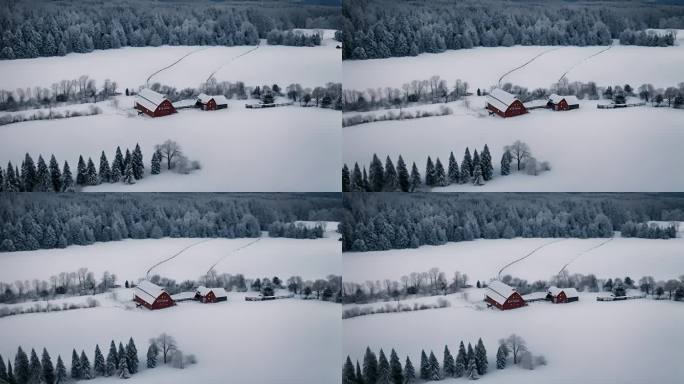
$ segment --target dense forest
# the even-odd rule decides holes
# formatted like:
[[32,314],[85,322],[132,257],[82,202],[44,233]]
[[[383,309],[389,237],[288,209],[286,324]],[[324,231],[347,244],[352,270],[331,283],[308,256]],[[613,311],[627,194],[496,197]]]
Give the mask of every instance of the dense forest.
[[[115,241],[129,238],[136,239],[170,237],[219,237],[224,238],[257,237],[273,223],[288,223],[298,220],[323,220],[338,221],[341,215],[339,194],[198,194],[173,193],[129,194],[15,194],[5,193],[0,200],[0,251],[16,251],[66,247],[73,244],[85,245],[100,241]],[[277,236],[300,237],[301,233],[284,229]]]
[[[626,224],[630,231],[629,235],[639,236],[633,225],[651,220],[684,220],[684,194],[517,194],[513,193],[483,194],[454,193],[446,194],[346,193],[343,198],[344,216],[340,229],[343,236],[343,251],[368,251],[413,248],[423,245],[437,245],[449,242],[466,241],[481,238],[489,239],[523,237],[571,237],[582,238],[611,237]],[[675,236],[671,227],[661,231],[660,238],[666,238]],[[645,231],[640,237],[654,237]]]
[[623,44],[654,46],[673,45],[674,38],[672,34],[659,35],[642,33],[645,28],[684,28],[684,6],[646,4],[639,2],[616,2],[614,6],[604,2],[543,2],[521,1],[509,2],[485,0],[444,1],[410,1],[399,3],[387,0],[348,0],[343,3],[343,59],[366,59],[402,56],[415,56],[423,52],[433,53],[442,52],[448,49],[465,49],[480,46],[490,47],[519,45],[570,45],[574,46],[609,45],[613,39],[620,39]]
[[[10,0],[0,3],[0,59],[32,58],[42,56],[62,56],[71,52],[84,53],[99,49],[113,49],[127,46],[194,45],[219,45],[228,46],[257,44],[260,38],[267,38],[268,32],[275,31],[271,36],[295,28],[321,28],[338,29],[341,24],[340,7],[278,1],[241,2],[233,1],[217,2],[211,1],[175,2],[146,0],[109,2],[68,0],[56,2],[41,0],[18,1]],[[306,45],[313,42],[285,38],[280,44],[293,45]],[[272,38],[270,44],[276,43]]]

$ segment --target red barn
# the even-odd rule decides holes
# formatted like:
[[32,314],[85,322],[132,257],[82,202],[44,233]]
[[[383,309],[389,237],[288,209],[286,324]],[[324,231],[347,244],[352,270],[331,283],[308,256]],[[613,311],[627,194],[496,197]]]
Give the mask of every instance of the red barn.
[[553,286],[549,288],[547,295],[547,299],[555,303],[566,303],[571,302],[578,301],[578,291],[574,288],[560,288]]
[[214,110],[223,109],[227,108],[228,100],[222,95],[211,96],[201,93],[198,97],[196,104],[196,106],[204,110]]
[[526,305],[525,301],[519,293],[515,289],[500,281],[494,280],[488,285],[485,300],[488,303],[502,310],[512,309],[522,307]]
[[170,101],[160,94],[149,89],[143,89],[135,96],[135,109],[152,117],[157,117],[164,116],[176,113],[176,110]]
[[227,296],[226,291],[222,288],[208,288],[201,285],[197,290],[195,295],[195,299],[203,303],[214,303],[223,301],[227,301]]
[[523,103],[513,95],[498,88],[496,88],[489,93],[486,97],[486,108],[490,111],[502,117],[511,117],[521,115],[527,113],[527,110]]
[[552,109],[556,111],[563,111],[575,109],[579,109],[579,104],[578,100],[575,96],[569,95],[571,96],[560,96],[556,94],[552,94],[549,99],[547,103],[547,107]]
[[146,280],[142,280],[135,288],[135,294],[134,301],[142,305],[151,310],[164,308],[174,306],[175,302],[167,292],[161,287]]

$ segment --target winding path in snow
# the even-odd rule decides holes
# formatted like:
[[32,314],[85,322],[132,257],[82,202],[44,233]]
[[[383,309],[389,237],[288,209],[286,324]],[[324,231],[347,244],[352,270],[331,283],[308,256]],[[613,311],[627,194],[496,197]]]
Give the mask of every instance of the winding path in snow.
[[612,44],[607,47],[591,55],[586,57],[572,65],[569,69],[566,70],[558,80],[558,82],[562,81],[570,71],[571,71],[580,65],[584,63],[590,59],[596,56],[605,52],[613,47],[613,45]]
[[552,241],[543,244],[537,247],[525,255],[519,258],[508,263],[501,268],[498,273],[498,279],[500,280],[502,274],[504,270],[512,265],[521,261],[531,256],[538,251],[543,248],[549,245],[562,241],[567,240],[566,238],[562,238],[560,239],[556,239]]
[[562,47],[556,47],[541,52],[523,64],[508,71],[502,75],[501,76],[498,81],[498,86],[501,87],[501,83],[504,78],[508,75],[518,70],[523,68],[534,61],[538,58],[552,51],[560,49]]
[[151,78],[165,70],[170,68],[174,66],[187,57],[197,52],[210,48],[210,46],[206,46],[206,47],[199,48],[195,50],[191,51],[187,53],[171,64],[152,73],[146,80],[146,86],[150,87],[149,86],[149,83],[151,79]]
[[213,78],[216,72],[217,72],[230,63],[237,59],[242,57],[255,51],[259,48],[259,44],[258,43],[255,47],[248,50],[238,55],[233,57],[226,62],[222,64],[212,72],[206,80],[205,82],[209,82],[209,80]]
[[173,255],[167,258],[156,263],[149,268],[146,273],[146,278],[149,279],[149,276],[153,269],[175,258],[180,255],[187,250],[195,246],[208,241],[213,240],[215,239],[211,238],[208,238],[210,239],[204,239],[200,241],[191,244],[183,248],[179,251]]
[[258,242],[263,238],[261,237],[260,237],[244,245],[230,251],[230,252],[223,256],[213,264],[211,265],[206,274],[209,274],[215,267],[217,265],[222,261],[228,256],[246,248]]
[[563,266],[558,273],[559,276],[569,265],[575,261],[581,256],[600,247],[601,247],[614,239],[615,238],[610,238],[590,248],[579,253],[570,261]]

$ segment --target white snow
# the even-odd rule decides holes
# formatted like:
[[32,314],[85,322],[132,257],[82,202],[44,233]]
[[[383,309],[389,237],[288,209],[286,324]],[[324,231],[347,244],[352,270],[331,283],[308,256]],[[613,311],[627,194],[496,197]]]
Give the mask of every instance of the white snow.
[[[399,121],[384,121],[343,128],[343,161],[352,168],[355,162],[368,166],[375,152],[382,159],[389,154],[395,162],[400,153],[409,166],[415,161],[423,177],[427,155],[431,156],[434,162],[437,156],[446,167],[451,150],[460,164],[466,147],[480,151],[487,143],[492,154],[495,178],[484,186],[456,185],[438,189],[445,191],[590,191],[594,192],[651,191],[679,191],[684,189],[684,176],[675,166],[681,162],[680,148],[684,145],[684,131],[682,127],[682,111],[669,108],[638,107],[608,110],[596,109],[597,101],[580,101],[580,109],[569,111],[533,110],[524,115],[506,119],[495,116],[483,116],[484,97],[468,97],[470,108],[465,107],[463,101],[448,104],[455,112],[451,115]],[[550,161],[551,171],[535,176],[516,174],[504,177],[499,176],[499,166],[504,146],[512,144],[516,139],[528,143],[534,156],[540,161]],[[439,105],[413,107],[423,110],[437,109]],[[654,169],[670,170],[665,176]]]

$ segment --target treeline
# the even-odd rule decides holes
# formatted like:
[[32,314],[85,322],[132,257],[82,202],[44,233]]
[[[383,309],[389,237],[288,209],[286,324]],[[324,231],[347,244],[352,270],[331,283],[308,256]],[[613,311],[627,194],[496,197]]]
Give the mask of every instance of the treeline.
[[318,31],[311,34],[307,34],[302,32],[295,32],[291,30],[285,31],[274,29],[266,34],[267,43],[271,45],[300,46],[306,46],[311,47],[320,45],[322,41],[322,36]]
[[33,88],[18,88],[14,91],[8,90],[0,90],[0,111],[12,111],[53,106],[58,103],[78,103],[95,102],[107,100],[116,95],[118,86],[116,82],[106,79],[101,89],[98,89],[95,79],[91,79],[86,75],[82,75],[78,79],[68,80],[63,80],[53,84],[48,88],[37,86]]
[[673,224],[667,225],[666,227],[662,227],[654,223],[650,224],[644,223],[636,223],[629,221],[622,225],[620,229],[622,237],[629,237],[656,239],[662,239],[677,238],[677,226]]
[[342,118],[342,127],[346,127],[374,122],[398,120],[409,120],[430,117],[451,115],[454,111],[447,106],[441,105],[438,110],[430,111],[426,111],[416,110],[415,112],[400,110],[398,114],[391,111],[383,114],[375,113],[364,115],[356,115]]
[[42,56],[62,56],[72,52],[84,53],[99,49],[113,49],[129,46],[135,47],[169,45],[219,45],[224,46],[255,45],[272,30],[289,30],[295,28],[323,28],[338,29],[340,22],[339,7],[320,6],[270,1],[257,4],[233,2],[220,3],[206,1],[189,4],[147,1],[118,3],[76,2],[56,5],[49,2],[29,3],[9,1],[0,6],[0,24],[3,32],[0,38],[0,59],[32,58]]
[[322,225],[318,224],[312,227],[309,227],[302,223],[285,223],[277,221],[269,225],[267,230],[269,237],[280,237],[302,239],[309,239],[322,238],[324,235],[324,229]]
[[45,194],[4,194],[0,202],[0,251],[18,251],[64,247],[70,245],[85,245],[97,242],[116,241],[129,238],[136,239],[169,237],[212,238],[228,238],[259,237],[262,230],[275,221],[287,222],[306,220],[341,221],[339,194],[200,194],[121,194]]
[[41,110],[28,114],[19,113],[15,114],[8,114],[0,115],[0,125],[5,125],[27,121],[46,120],[50,120],[86,116],[91,116],[101,114],[102,110],[99,106],[91,105],[85,110],[64,110],[64,112],[50,110],[46,112]]
[[654,46],[665,47],[674,45],[676,38],[676,31],[669,32],[664,34],[659,34],[653,31],[643,31],[624,30],[619,35],[620,45]]
[[446,195],[438,194],[346,193],[343,199],[345,213],[340,228],[343,238],[343,251],[373,251],[393,249],[413,248],[423,245],[439,245],[448,242],[466,241],[480,238],[489,239],[524,237],[539,237],[543,238],[562,237],[587,238],[610,237],[628,221],[643,222],[654,220],[684,220],[684,198],[677,194],[514,194],[505,193],[493,195],[450,194]]
[[[403,56],[415,56],[421,53],[436,53],[451,49],[465,49],[481,46],[488,47],[522,45],[558,45],[569,46],[610,45],[613,38],[619,38],[623,31],[626,40],[633,44],[653,45],[655,37],[641,38],[641,32],[631,33],[631,31],[660,27],[659,21],[684,27],[681,18],[684,13],[682,7],[651,4],[647,6],[635,3],[624,6],[592,6],[569,4],[565,2],[523,2],[504,4],[494,1],[464,1],[456,3],[447,1],[407,3],[403,4],[389,1],[352,0],[343,2],[343,59],[353,59],[357,60]],[[657,45],[664,44],[673,45],[674,37],[667,35],[656,40]]]

